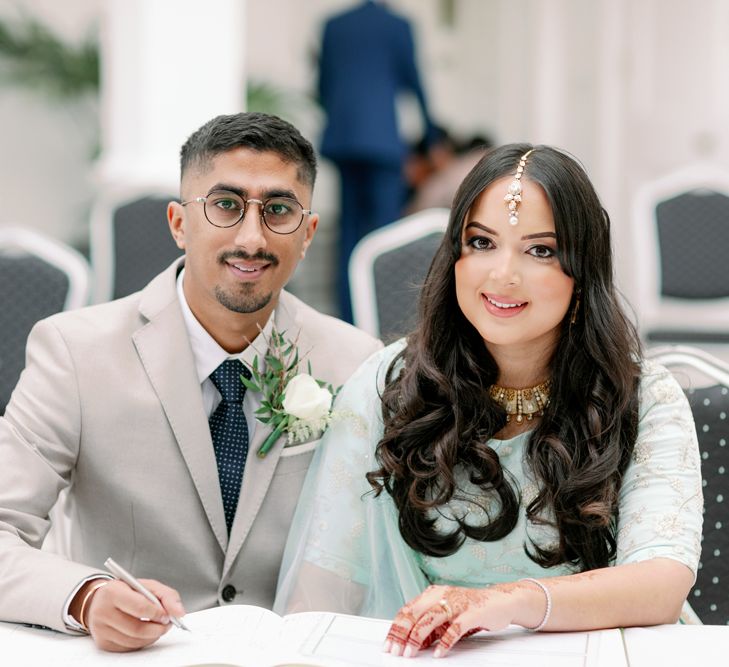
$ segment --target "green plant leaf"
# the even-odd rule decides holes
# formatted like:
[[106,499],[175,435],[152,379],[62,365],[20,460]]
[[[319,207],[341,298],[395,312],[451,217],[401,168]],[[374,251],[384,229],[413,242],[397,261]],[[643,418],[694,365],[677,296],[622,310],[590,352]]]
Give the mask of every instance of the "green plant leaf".
[[274,357],[271,357],[266,360],[267,362],[267,366],[277,373],[281,373],[284,369],[282,362],[278,359]]
[[100,64],[98,40],[96,35],[87,37],[80,45],[71,45],[63,41],[44,24],[32,16],[25,15],[13,23],[0,18],[0,70],[6,79],[29,88],[42,90],[52,97],[65,100],[75,98],[86,93],[98,94],[100,77]]
[[255,392],[259,392],[261,391],[257,383],[253,381],[248,379],[245,375],[241,375],[240,378],[241,381],[247,389]]

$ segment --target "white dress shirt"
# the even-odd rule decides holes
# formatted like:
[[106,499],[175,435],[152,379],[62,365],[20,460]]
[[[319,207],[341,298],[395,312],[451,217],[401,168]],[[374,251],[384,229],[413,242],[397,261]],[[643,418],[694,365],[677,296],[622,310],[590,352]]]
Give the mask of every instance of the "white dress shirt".
[[[254,357],[258,355],[258,368],[264,370],[263,360],[267,349],[266,342],[271,334],[274,319],[273,314],[266,323],[261,333],[240,353],[230,354],[221,347],[204,328],[193,314],[186,300],[183,289],[184,267],[177,278],[177,290],[182,312],[186,327],[201,388],[204,408],[208,419],[221,401],[221,395],[208,376],[228,358],[238,359],[248,366],[252,364]],[[260,405],[261,395],[247,390],[242,404],[249,431],[249,443],[253,440],[256,426],[255,411]]]

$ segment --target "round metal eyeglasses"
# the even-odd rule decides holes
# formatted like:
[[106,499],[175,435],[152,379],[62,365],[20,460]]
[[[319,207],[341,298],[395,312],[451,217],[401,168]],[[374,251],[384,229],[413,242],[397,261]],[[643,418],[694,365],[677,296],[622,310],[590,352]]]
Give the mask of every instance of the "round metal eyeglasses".
[[209,223],[216,227],[225,228],[233,227],[244,218],[249,205],[252,203],[260,205],[260,217],[265,226],[274,233],[284,235],[293,233],[300,227],[305,214],[309,215],[313,212],[304,208],[297,200],[287,197],[271,197],[264,200],[251,198],[247,199],[233,192],[220,190],[211,192],[206,196],[200,196],[181,203],[182,207],[195,202],[203,204],[205,216]]

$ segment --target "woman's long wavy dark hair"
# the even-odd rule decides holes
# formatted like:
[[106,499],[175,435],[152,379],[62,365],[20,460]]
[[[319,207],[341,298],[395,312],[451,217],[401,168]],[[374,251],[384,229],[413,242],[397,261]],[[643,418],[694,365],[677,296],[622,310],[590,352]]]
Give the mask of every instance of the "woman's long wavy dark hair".
[[[526,456],[540,491],[526,508],[528,521],[555,526],[560,538],[555,545],[524,544],[531,559],[545,568],[566,563],[581,571],[606,566],[615,557],[618,492],[637,437],[640,344],[634,328],[622,311],[613,281],[609,218],[583,168],[569,155],[547,146],[537,146],[528,158],[524,177],[542,186],[550,203],[556,229],[559,259],[564,272],[575,280],[574,300],[562,323],[560,336],[550,364],[552,385],[550,402],[528,442]],[[497,379],[498,369],[479,334],[464,316],[457,303],[454,266],[460,256],[462,228],[467,214],[477,197],[494,181],[514,172],[521,156],[533,147],[527,144],[512,144],[490,151],[466,177],[455,197],[447,232],[435,255],[420,295],[417,329],[408,336],[407,345],[390,366],[382,398],[385,430],[375,454],[380,467],[367,476],[376,493],[389,492],[399,511],[399,529],[408,546],[430,556],[446,556],[455,552],[467,537],[482,541],[500,540],[514,529],[520,510],[520,492],[502,468],[497,453],[486,443],[505,426],[505,412],[489,397],[488,389]],[[442,505],[458,497],[492,512],[482,526],[456,517],[456,528],[448,535],[436,530],[434,517]],[[484,494],[480,499],[459,490],[454,471],[463,469]],[[577,294],[581,300],[574,324],[569,323]]]

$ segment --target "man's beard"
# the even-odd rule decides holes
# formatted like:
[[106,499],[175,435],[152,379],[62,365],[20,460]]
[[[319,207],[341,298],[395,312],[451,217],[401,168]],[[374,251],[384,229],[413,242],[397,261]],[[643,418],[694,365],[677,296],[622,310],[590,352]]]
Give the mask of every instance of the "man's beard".
[[251,313],[259,311],[268,305],[273,297],[273,293],[258,295],[251,293],[246,293],[255,291],[255,285],[242,285],[241,293],[237,294],[231,294],[223,290],[220,286],[215,285],[215,296],[219,303],[229,310],[238,313]]
[[[219,285],[215,285],[215,296],[219,303],[229,310],[239,313],[254,313],[264,308],[272,301],[273,293],[258,295],[254,294],[257,285],[253,284],[240,283],[240,293],[232,294],[224,291]],[[273,268],[279,265],[279,258],[272,254],[260,251],[252,255],[241,250],[222,252],[218,257],[218,261],[222,264],[226,264],[229,259],[240,259],[245,261],[260,260],[269,262]]]

